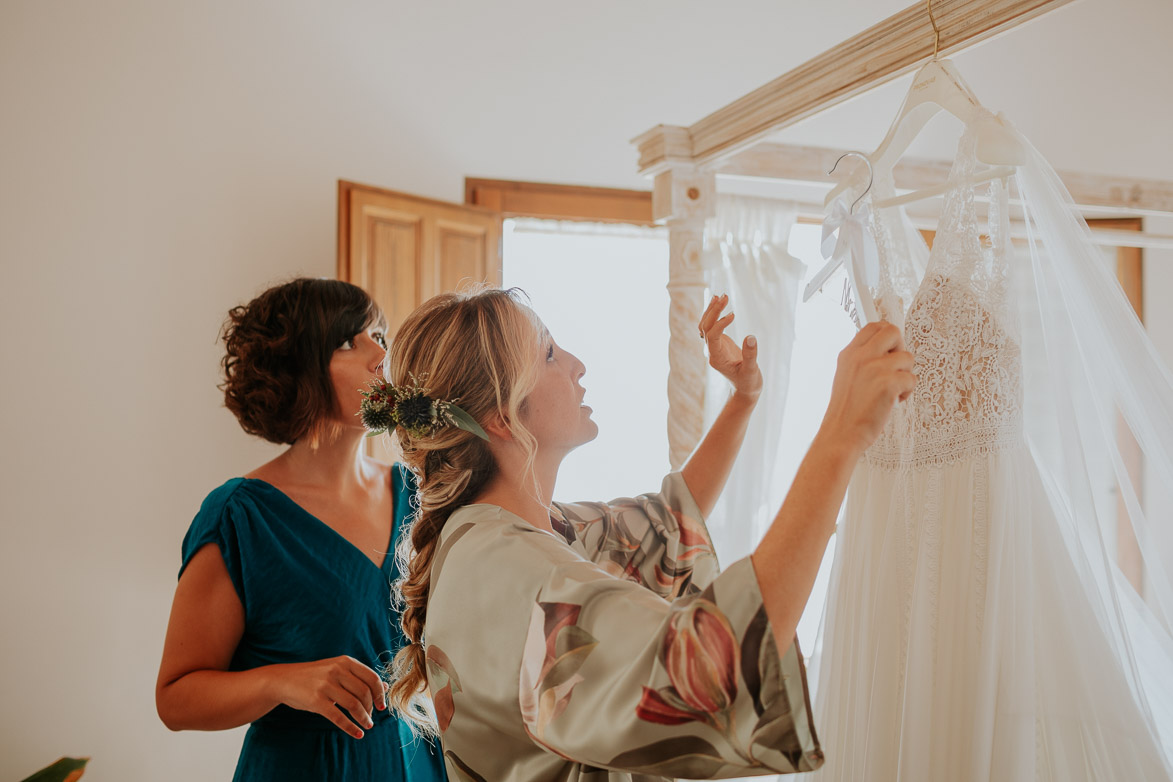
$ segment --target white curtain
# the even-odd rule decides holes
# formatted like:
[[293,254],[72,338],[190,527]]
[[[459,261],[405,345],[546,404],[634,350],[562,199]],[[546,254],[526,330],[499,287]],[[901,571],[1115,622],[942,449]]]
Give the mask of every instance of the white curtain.
[[[763,393],[753,414],[743,446],[722,497],[707,522],[720,560],[725,565],[751,553],[778,509],[770,504],[781,494],[776,469],[795,333],[795,313],[805,265],[786,250],[796,215],[795,205],[777,200],[736,196],[719,196],[717,214],[706,227],[703,263],[710,294],[729,294],[729,307],[737,315],[727,332],[739,344],[749,333],[757,337],[764,382]],[[728,382],[710,368],[705,400],[706,427],[714,420],[730,393]]]

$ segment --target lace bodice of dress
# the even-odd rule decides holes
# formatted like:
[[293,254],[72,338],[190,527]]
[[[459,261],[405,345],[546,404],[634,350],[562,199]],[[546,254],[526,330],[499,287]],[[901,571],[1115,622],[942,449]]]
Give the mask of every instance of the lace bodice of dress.
[[[876,211],[873,216],[881,267],[880,285],[874,292],[883,317],[903,328],[907,347],[914,356],[918,381],[913,396],[895,409],[889,423],[865,456],[870,463],[893,469],[947,463],[1021,442],[1022,379],[1020,350],[1008,305],[1009,270],[1007,197],[1004,184],[998,180],[974,186],[965,181],[977,169],[974,132],[965,131],[949,179],[956,184],[947,192],[934,243],[921,282],[916,286],[916,267],[906,222],[898,207]],[[990,207],[985,235],[979,223],[974,189],[990,188]],[[890,179],[880,178],[872,190],[879,199],[893,192]],[[912,302],[905,313],[904,301]]]

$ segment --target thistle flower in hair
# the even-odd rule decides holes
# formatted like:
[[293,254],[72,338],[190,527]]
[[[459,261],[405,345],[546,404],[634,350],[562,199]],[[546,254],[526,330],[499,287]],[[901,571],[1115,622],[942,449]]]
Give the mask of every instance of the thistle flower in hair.
[[369,382],[369,390],[361,391],[363,398],[359,412],[363,425],[369,431],[368,436],[374,436],[385,432],[394,427],[393,409],[394,399],[392,393],[392,386],[376,378]]
[[359,413],[365,428],[369,430],[368,437],[384,433],[395,427],[401,427],[412,436],[418,438],[427,437],[447,426],[453,426],[488,440],[488,435],[475,419],[456,404],[459,400],[436,400],[429,395],[429,389],[424,386],[426,375],[417,378],[410,374],[411,385],[397,386],[378,378],[370,381],[368,390],[362,391],[363,399]]

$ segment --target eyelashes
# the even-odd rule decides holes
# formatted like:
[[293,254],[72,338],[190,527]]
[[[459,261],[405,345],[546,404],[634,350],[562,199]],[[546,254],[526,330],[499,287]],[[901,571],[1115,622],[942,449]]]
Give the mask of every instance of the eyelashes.
[[[386,335],[382,332],[375,332],[371,334],[372,339],[384,350],[388,350],[388,345]],[[353,350],[356,346],[355,341],[357,338],[357,334],[346,339],[339,345],[338,350]]]

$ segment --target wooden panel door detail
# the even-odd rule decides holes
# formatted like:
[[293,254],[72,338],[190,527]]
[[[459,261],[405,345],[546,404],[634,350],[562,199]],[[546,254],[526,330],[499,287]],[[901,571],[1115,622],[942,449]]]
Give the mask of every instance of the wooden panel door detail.
[[388,318],[390,334],[394,334],[408,313],[431,296],[475,282],[501,283],[501,216],[486,208],[443,202],[340,180],[338,206],[338,278],[361,286],[375,298]]
[[436,248],[437,256],[443,261],[433,265],[432,289],[436,292],[456,290],[470,283],[485,282],[500,284],[501,278],[500,260],[491,261],[491,255],[496,254],[500,240],[500,220],[492,226],[466,220],[458,221],[440,218],[435,221]]
[[[339,181],[337,278],[356,284],[368,292],[380,306],[388,319],[388,333],[391,339],[407,316],[424,301],[439,293],[481,282],[501,285],[501,215],[483,207],[454,204],[348,182]],[[370,454],[394,462],[398,457],[387,438],[368,439]]]

